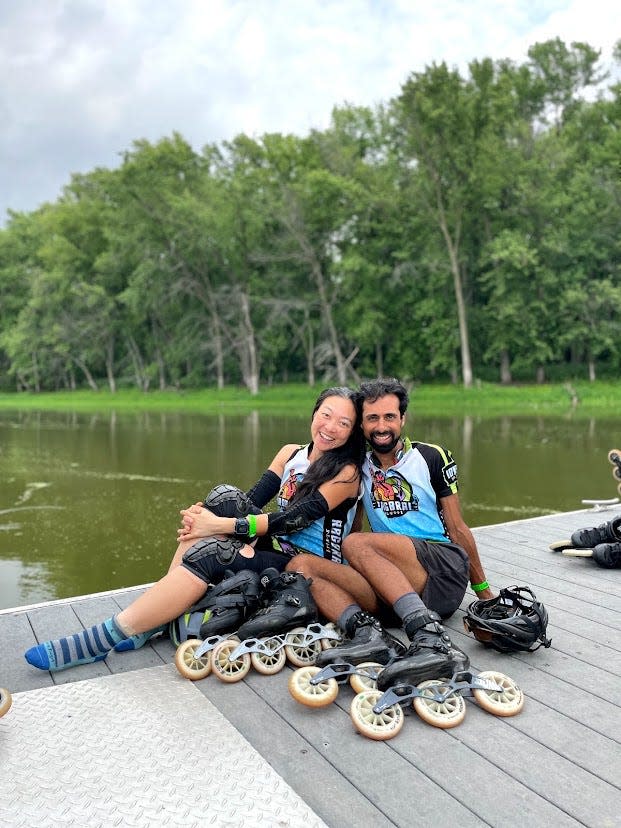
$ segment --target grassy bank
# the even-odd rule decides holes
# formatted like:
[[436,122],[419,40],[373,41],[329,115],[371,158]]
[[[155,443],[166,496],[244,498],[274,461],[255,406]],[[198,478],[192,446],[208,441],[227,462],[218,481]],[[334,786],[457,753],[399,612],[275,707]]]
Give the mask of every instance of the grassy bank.
[[[185,392],[165,391],[142,392],[126,389],[113,394],[104,390],[97,392],[86,390],[36,394],[0,394],[0,410],[45,410],[85,412],[107,411],[128,412],[143,411],[180,411],[202,413],[231,413],[244,414],[255,410],[270,414],[305,413],[309,411],[323,385],[313,388],[300,384],[264,388],[254,397],[242,388],[229,388],[219,391],[212,389]],[[580,417],[593,415],[616,417],[621,409],[621,384],[608,382],[585,383],[507,386],[481,384],[469,389],[448,385],[425,385],[412,388],[410,410],[422,416],[451,416],[467,414],[477,416],[526,415],[547,415]]]

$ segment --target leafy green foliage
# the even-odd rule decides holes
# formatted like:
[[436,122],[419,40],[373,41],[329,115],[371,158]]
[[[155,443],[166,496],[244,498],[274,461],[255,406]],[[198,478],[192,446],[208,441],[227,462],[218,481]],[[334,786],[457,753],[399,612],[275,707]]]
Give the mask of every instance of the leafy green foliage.
[[397,375],[411,383],[447,381],[474,388],[482,378],[510,382],[616,376],[621,365],[621,167],[621,85],[606,87],[599,54],[587,44],[554,40],[532,46],[525,62],[475,60],[464,74],[441,63],[409,75],[394,98],[375,107],[336,106],[329,128],[302,136],[267,134],[255,139],[244,135],[197,152],[178,133],[154,143],[137,139],[117,167],[75,176],[58,201],[29,214],[13,214],[0,236],[0,389],[28,391],[135,388],[145,392],[239,385],[257,399],[265,385],[292,382],[350,382],[378,374]]

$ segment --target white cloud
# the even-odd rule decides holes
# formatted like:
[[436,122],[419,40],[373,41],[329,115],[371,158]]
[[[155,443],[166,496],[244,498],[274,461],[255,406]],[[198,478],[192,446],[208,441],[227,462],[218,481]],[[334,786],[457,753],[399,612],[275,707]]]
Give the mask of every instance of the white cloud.
[[156,140],[177,130],[197,148],[244,133],[257,136],[267,132],[305,132],[327,126],[333,106],[346,103],[375,105],[396,95],[409,73],[441,60],[464,71],[471,59],[487,57],[523,60],[529,45],[558,36],[568,43],[578,39],[600,49],[608,60],[616,37],[608,4],[600,0],[472,0],[438,0],[434,3],[411,0],[25,0],[0,6],[0,221],[8,208],[32,211],[43,201],[56,199],[73,172],[86,172],[97,166],[114,166],[135,139]]

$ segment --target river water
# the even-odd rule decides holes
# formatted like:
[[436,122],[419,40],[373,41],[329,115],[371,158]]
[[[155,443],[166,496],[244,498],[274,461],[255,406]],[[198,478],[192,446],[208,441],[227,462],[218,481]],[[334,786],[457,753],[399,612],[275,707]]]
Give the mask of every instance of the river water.
[[[151,582],[163,574],[174,550],[180,509],[203,498],[214,484],[228,481],[247,489],[258,478],[282,444],[309,440],[309,418],[267,416],[255,413],[247,416],[206,416],[172,413],[78,415],[28,411],[0,413],[0,609]],[[414,439],[443,444],[452,450],[458,464],[461,502],[466,521],[473,527],[581,508],[582,498],[612,498],[618,494],[606,453],[620,442],[614,420],[508,417],[492,419],[464,418],[410,418],[407,434]]]

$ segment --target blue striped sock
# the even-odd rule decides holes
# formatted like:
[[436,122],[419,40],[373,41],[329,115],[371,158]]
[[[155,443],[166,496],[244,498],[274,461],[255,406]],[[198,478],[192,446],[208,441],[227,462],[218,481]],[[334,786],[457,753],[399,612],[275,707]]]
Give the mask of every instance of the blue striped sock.
[[119,642],[127,637],[112,617],[99,624],[67,637],[45,642],[29,649],[25,654],[27,662],[41,670],[58,671],[81,664],[91,663],[105,659],[109,651]]

